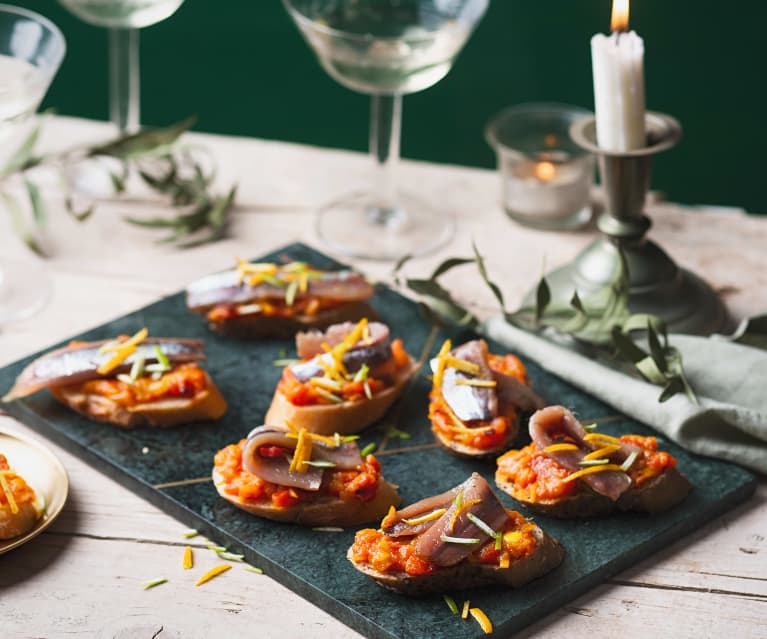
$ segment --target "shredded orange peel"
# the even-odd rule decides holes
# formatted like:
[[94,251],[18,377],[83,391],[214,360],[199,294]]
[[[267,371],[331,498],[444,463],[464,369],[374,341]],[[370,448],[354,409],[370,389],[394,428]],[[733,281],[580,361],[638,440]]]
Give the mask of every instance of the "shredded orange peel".
[[621,443],[620,439],[612,436],[601,433],[593,432],[595,433],[590,433],[584,436],[584,441],[591,442],[601,445],[612,444],[616,444],[620,445]]
[[619,465],[615,464],[603,464],[596,466],[592,466],[575,472],[569,475],[562,480],[565,483],[573,481],[586,475],[609,471],[624,472],[623,468]]
[[582,459],[587,461],[600,459],[603,457],[608,457],[616,451],[620,450],[621,446],[617,444],[610,444],[585,455]]
[[183,569],[188,570],[193,568],[193,554],[191,546],[185,546],[184,551],[182,565]]
[[542,452],[546,453],[567,452],[575,452],[580,450],[578,446],[574,444],[570,443],[558,443],[545,447]]
[[145,327],[126,340],[114,340],[102,345],[99,350],[99,354],[114,353],[112,357],[97,368],[97,372],[101,375],[107,375],[123,363],[125,360],[136,352],[137,346],[147,338],[149,333],[148,329]]
[[5,473],[0,473],[0,484],[8,502],[8,504],[12,514],[17,514],[19,511],[19,509],[11,488],[8,483],[6,478]]
[[401,520],[405,523],[409,525],[417,525],[431,521],[439,518],[447,512],[447,509],[443,508],[440,508],[419,517]]
[[277,286],[286,287],[286,303],[291,306],[297,292],[304,294],[308,291],[309,280],[322,277],[323,272],[312,268],[305,262],[292,262],[282,265],[271,263],[252,263],[237,257],[237,270],[238,282],[254,287],[265,282]]
[[206,572],[195,582],[195,586],[199,586],[209,581],[215,577],[232,568],[231,564],[221,564],[212,568]]
[[305,428],[301,428],[298,434],[296,446],[289,468],[289,472],[295,472],[304,473],[308,470],[306,462],[311,461],[313,441],[311,436]]
[[469,611],[472,616],[478,623],[485,634],[491,634],[493,631],[493,627],[492,623],[485,613],[479,608],[474,607],[469,609]]

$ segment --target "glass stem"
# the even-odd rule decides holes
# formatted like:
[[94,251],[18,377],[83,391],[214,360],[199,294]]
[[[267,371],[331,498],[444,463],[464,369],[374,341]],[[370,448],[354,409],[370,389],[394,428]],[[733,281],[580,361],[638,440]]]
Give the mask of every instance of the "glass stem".
[[136,133],[139,129],[140,96],[139,91],[139,34],[137,29],[131,28],[111,28],[109,32],[110,48],[110,119],[118,128],[121,134]]
[[385,226],[396,225],[402,221],[403,212],[398,209],[397,204],[395,175],[400,153],[401,110],[402,95],[372,95],[371,110],[370,151],[376,166],[375,187],[376,205],[369,210],[369,216],[372,223]]

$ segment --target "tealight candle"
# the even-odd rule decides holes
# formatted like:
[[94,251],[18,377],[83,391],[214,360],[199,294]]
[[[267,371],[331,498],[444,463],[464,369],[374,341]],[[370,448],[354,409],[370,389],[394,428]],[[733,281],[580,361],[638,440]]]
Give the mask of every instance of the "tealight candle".
[[589,113],[580,109],[563,105],[536,104],[513,107],[504,111],[492,120],[486,130],[487,139],[498,153],[498,165],[502,180],[502,194],[504,207],[509,217],[524,225],[542,229],[563,230],[581,226],[591,218],[589,200],[594,171],[594,158],[572,143],[569,136],[569,128],[573,121]]
[[595,34],[591,42],[596,124],[598,145],[605,150],[620,152],[629,151],[644,147],[646,143],[645,122],[644,45],[642,38],[632,31],[628,33],[629,17],[629,0],[613,0],[611,27],[612,35]]

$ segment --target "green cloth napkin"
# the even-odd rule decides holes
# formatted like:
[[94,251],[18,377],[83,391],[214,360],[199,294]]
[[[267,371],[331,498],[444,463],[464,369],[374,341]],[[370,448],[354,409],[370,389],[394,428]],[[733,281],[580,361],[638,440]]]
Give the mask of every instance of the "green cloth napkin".
[[[735,462],[763,474],[767,474],[767,352],[720,339],[675,334],[669,337],[669,342],[681,352],[687,377],[701,404],[697,406],[680,393],[663,403],[658,402],[660,387],[612,369],[539,336],[511,326],[501,317],[494,317],[484,324],[484,333],[513,351],[533,360],[551,372],[611,405],[621,412],[651,426],[690,451]],[[553,404],[557,398],[548,398]],[[539,389],[544,396],[546,389]]]

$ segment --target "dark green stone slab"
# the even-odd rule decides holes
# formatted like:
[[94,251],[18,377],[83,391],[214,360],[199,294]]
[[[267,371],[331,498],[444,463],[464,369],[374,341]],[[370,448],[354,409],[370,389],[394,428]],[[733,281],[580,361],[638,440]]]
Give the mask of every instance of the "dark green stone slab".
[[[166,484],[209,476],[214,453],[260,424],[280,375],[272,360],[293,353],[291,340],[249,342],[226,339],[207,332],[200,319],[186,311],[182,292],[80,335],[76,339],[102,339],[148,326],[152,335],[204,338],[208,360],[206,365],[229,403],[229,412],[219,423],[182,426],[166,430],[144,429],[129,431],[90,422],[60,405],[46,392],[3,406],[13,415],[183,522],[263,568],[266,573],[348,625],[371,637],[407,637],[458,638],[483,636],[478,624],[453,617],[440,596],[412,600],[387,592],[355,571],[344,557],[355,531],[323,532],[261,520],[238,510],[219,498],[210,481],[162,488]],[[750,495],[756,485],[754,475],[734,465],[692,455],[661,439],[661,446],[677,456],[680,468],[696,488],[683,504],[662,516],[618,515],[587,522],[564,522],[537,516],[540,525],[563,544],[567,552],[564,563],[550,574],[518,590],[485,588],[451,593],[459,602],[467,598],[486,612],[495,625],[497,636],[509,635],[736,505]],[[460,460],[433,446],[426,413],[429,382],[421,375],[380,424],[364,432],[360,445],[377,442],[385,477],[399,485],[404,504],[443,491],[464,480],[475,469],[492,481],[494,464]],[[373,304],[396,336],[402,336],[410,353],[420,354],[432,329],[422,320],[416,305],[391,290],[379,288]],[[550,402],[567,405],[586,421],[616,415],[612,409],[526,360],[534,385]],[[291,245],[263,258],[272,261],[284,256],[328,268],[337,264],[305,245]],[[602,432],[652,434],[648,427],[618,416],[599,427]],[[39,353],[0,369],[0,392],[8,389],[21,369]],[[410,439],[385,438],[389,423],[410,434]],[[473,336],[454,332],[448,336],[459,341]],[[434,351],[448,334],[440,333],[432,346]],[[507,506],[520,508],[511,498],[501,495]]]

